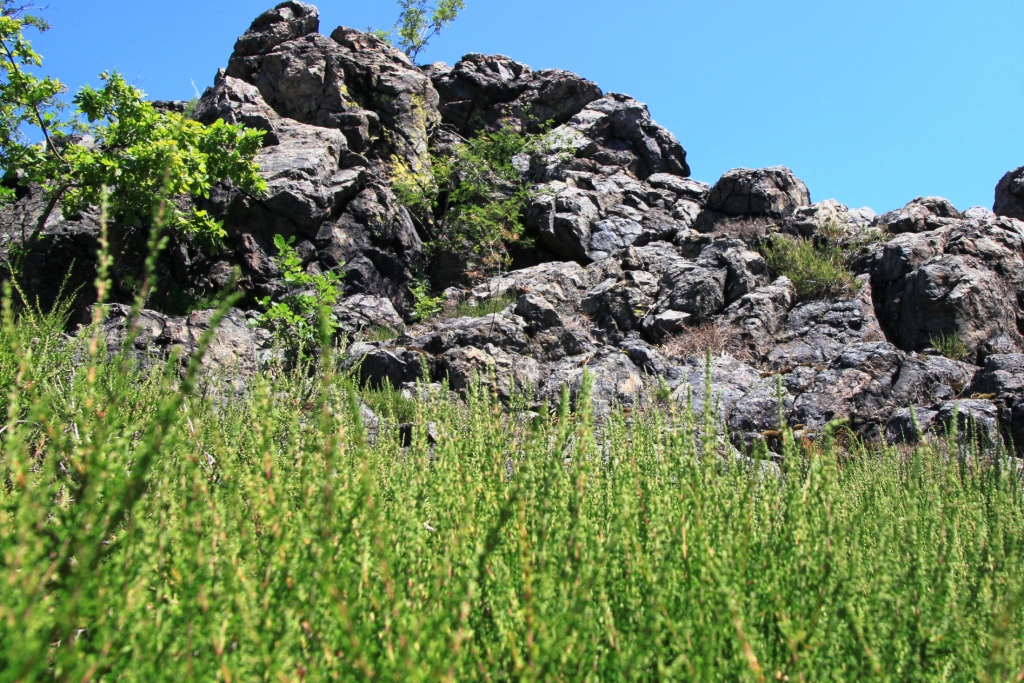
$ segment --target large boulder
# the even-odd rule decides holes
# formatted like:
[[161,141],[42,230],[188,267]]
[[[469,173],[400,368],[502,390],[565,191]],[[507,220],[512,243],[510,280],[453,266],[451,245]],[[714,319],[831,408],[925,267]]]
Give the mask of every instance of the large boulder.
[[1023,166],[1005,174],[998,184],[995,191],[995,199],[993,207],[993,212],[998,215],[1017,219],[1024,220],[1024,166]]
[[256,86],[269,106],[280,115],[304,123],[342,131],[354,152],[386,160],[393,152],[415,166],[426,160],[429,125],[438,118],[438,96],[427,76],[415,67],[401,51],[372,35],[344,27],[337,28],[329,38],[317,32],[319,24],[315,8],[296,2],[286,2],[258,18],[239,40],[228,64],[226,75]]
[[891,339],[905,351],[924,350],[940,335],[957,335],[976,360],[990,353],[1006,353],[1024,349],[1020,331],[1024,318],[1024,221],[991,216],[945,221],[935,230],[900,235],[879,249],[872,265],[872,286],[881,323]]
[[917,197],[904,207],[884,214],[878,218],[879,224],[884,225],[892,234],[926,232],[954,224],[962,218],[962,214],[946,199],[939,197]]
[[491,132],[510,126],[525,132],[536,132],[549,122],[558,125],[564,124],[588,104],[602,97],[602,92],[595,84],[572,73],[555,69],[535,72],[527,66],[500,55],[467,54],[451,68],[441,62],[424,68],[440,97],[439,107],[442,122],[451,126],[465,137],[482,130]]
[[734,217],[747,216],[764,216],[774,218],[781,218],[791,215],[796,209],[810,205],[810,195],[806,185],[787,168],[779,166],[761,169],[738,168],[731,170],[722,176],[712,189],[707,200],[707,208],[711,211]]
[[995,398],[1004,427],[1018,452],[1024,454],[1024,354],[1000,354],[987,357],[984,366],[976,375],[970,389],[974,395],[987,395]]
[[[199,351],[201,339],[209,329],[215,310],[198,311],[186,316],[167,316],[151,310],[142,309],[134,319],[131,315],[131,307],[120,304],[109,305],[102,329],[109,355],[117,354],[125,347],[130,331],[134,328],[134,338],[126,350],[143,368],[168,360],[174,354],[178,355],[180,372],[184,373],[189,361]],[[279,362],[280,357],[273,347],[273,340],[267,332],[250,325],[245,313],[237,309],[231,309],[222,320],[202,359],[202,377],[215,394],[230,396],[240,395],[246,391],[249,381],[268,364]]]

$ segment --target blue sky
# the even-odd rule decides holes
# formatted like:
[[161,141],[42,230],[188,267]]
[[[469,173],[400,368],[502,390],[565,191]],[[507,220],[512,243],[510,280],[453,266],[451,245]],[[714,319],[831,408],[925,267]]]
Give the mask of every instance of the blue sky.
[[[625,92],[648,104],[655,119],[674,133],[688,152],[694,178],[712,182],[731,167],[789,166],[808,184],[814,201],[833,197],[852,206],[870,206],[881,213],[920,195],[942,195],[963,209],[973,205],[991,206],[994,186],[1005,171],[1024,165],[1024,3],[1019,0],[771,0],[467,0],[467,11],[427,50],[426,60],[453,63],[466,52],[503,53],[536,68],[564,67],[597,82],[605,91]],[[52,31],[35,39],[47,72],[75,88],[116,67],[155,99],[187,99],[210,84],[217,68],[226,63],[234,41],[272,0],[46,0]],[[328,34],[336,25],[389,27],[397,14],[394,0],[321,0],[321,31]]]

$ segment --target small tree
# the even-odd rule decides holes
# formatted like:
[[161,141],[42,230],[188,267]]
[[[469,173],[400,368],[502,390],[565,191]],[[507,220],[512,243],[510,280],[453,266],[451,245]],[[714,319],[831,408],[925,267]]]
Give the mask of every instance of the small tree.
[[435,4],[425,0],[398,0],[401,12],[392,32],[372,31],[378,36],[393,43],[407,55],[415,63],[419,55],[426,47],[430,40],[453,22],[461,10],[465,9],[465,0],[438,0]]
[[[261,145],[263,132],[221,122],[207,127],[179,113],[157,111],[140,90],[129,85],[120,74],[100,74],[104,85],[99,89],[84,86],[73,100],[75,109],[70,116],[61,116],[68,108],[58,98],[68,90],[58,80],[33,76],[26,68],[41,66],[42,60],[22,33],[28,27],[46,31],[47,24],[10,0],[0,0],[0,157],[0,169],[9,180],[11,172],[17,172],[21,183],[34,183],[44,190],[48,199],[31,236],[22,239],[30,244],[38,239],[57,204],[62,204],[65,216],[71,217],[89,206],[98,207],[104,188],[109,188],[108,202],[111,215],[128,225],[140,227],[155,214],[162,198],[172,199],[188,195],[206,196],[214,184],[228,179],[244,191],[258,195],[267,189],[253,160]],[[165,203],[164,225],[173,233],[211,249],[224,237],[221,225],[205,212],[194,208],[181,209],[173,201]],[[26,127],[39,129],[44,142],[34,145],[25,132]],[[13,193],[8,186],[2,197],[10,199]]]

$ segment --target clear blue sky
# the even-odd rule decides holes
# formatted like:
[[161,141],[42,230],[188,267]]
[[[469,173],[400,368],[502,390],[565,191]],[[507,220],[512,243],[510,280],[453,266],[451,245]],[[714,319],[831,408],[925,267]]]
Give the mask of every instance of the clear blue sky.
[[[625,92],[649,104],[655,120],[674,132],[688,152],[694,178],[712,182],[732,167],[789,166],[809,185],[814,201],[833,197],[852,206],[870,206],[880,212],[902,205],[917,195],[947,196],[960,208],[992,204],[993,188],[1004,172],[1024,164],[1024,3],[1020,0],[630,0],[467,0],[467,11],[429,49],[426,60],[453,63],[466,52],[503,53],[536,68],[562,67],[596,81],[605,91]],[[201,92],[226,62],[236,37],[275,0],[42,0],[54,30],[34,41],[44,57],[45,70],[74,88],[95,80],[99,71],[116,68],[132,78],[154,99],[191,99],[193,79]],[[336,25],[389,27],[397,13],[394,0],[321,0],[321,31],[328,34]]]

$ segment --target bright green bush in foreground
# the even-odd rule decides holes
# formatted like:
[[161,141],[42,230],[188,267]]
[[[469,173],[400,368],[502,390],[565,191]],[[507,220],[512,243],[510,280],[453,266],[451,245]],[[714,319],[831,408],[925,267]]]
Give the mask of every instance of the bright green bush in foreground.
[[196,398],[178,372],[140,374],[85,342],[82,348],[60,344],[50,321],[25,314],[16,323],[8,314],[0,343],[0,392],[8,412],[0,439],[0,680],[94,681],[509,680],[934,681],[1019,680],[1024,672],[1024,525],[1019,478],[1002,459],[948,457],[943,443],[903,453],[795,445],[790,434],[782,475],[724,456],[723,440],[710,437],[709,420],[675,413],[611,420],[598,436],[587,409],[573,417],[565,404],[550,418],[508,417],[478,392],[466,408],[439,399],[421,404],[419,422],[436,421],[440,441],[432,451],[421,429],[407,451],[387,425],[370,445],[353,389],[335,373],[266,377],[243,399]]

